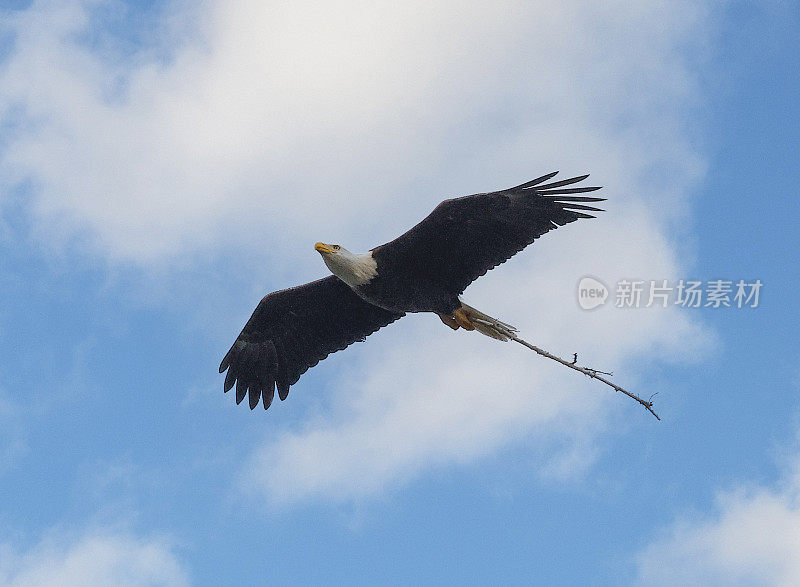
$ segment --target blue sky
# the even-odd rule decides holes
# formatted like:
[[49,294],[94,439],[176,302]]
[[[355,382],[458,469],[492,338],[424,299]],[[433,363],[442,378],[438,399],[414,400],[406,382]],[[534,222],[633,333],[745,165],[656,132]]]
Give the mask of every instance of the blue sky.
[[[121,2],[2,2],[0,93],[0,504],[0,584],[185,584],[326,583],[795,584],[800,580],[800,430],[795,248],[798,242],[798,74],[794,72],[800,13],[792,3],[695,3],[691,9],[670,2],[612,3],[422,3],[393,8],[332,4]],[[467,289],[466,302],[517,325],[530,342],[615,372],[615,381],[645,396],[655,392],[661,423],[622,396],[521,349],[447,329],[431,316],[411,316],[323,362],[303,376],[285,401],[253,413],[224,393],[216,367],[262,294],[326,274],[312,243],[321,240],[364,251],[413,225],[444,197],[508,187],[555,169],[571,175],[590,171],[609,200],[602,218],[560,229]],[[620,279],[762,281],[758,308],[615,308],[611,301],[591,313],[578,308],[575,285],[588,274],[614,287]]]

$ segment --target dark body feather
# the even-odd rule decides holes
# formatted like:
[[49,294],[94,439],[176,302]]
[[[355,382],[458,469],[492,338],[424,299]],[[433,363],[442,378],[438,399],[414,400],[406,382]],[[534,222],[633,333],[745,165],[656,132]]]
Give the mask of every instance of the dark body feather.
[[371,250],[377,265],[377,275],[355,291],[335,276],[270,294],[263,298],[220,365],[220,373],[228,370],[224,386],[226,392],[235,385],[237,404],[248,394],[251,410],[263,399],[265,410],[271,404],[276,386],[282,401],[301,374],[333,352],[341,350],[410,312],[427,311],[450,314],[460,306],[458,297],[470,283],[521,250],[548,231],[581,218],[593,218],[588,212],[600,210],[585,204],[603,199],[572,195],[600,189],[596,187],[563,188],[583,180],[587,175],[544,185],[555,172],[510,189],[446,200],[437,206],[431,214],[397,239]]

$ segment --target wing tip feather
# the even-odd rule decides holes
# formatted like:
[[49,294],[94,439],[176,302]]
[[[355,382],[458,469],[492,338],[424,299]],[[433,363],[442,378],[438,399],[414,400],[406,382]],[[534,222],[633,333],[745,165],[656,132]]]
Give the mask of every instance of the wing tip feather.
[[257,387],[258,388],[250,388],[249,393],[249,407],[252,412],[260,402],[261,396],[261,389]]
[[537,178],[511,188],[509,191],[514,191],[519,190],[528,189],[550,179],[559,173],[559,171],[554,171]]
[[231,350],[229,350],[224,357],[221,362],[219,368],[219,372],[220,374],[224,372],[229,366],[230,364],[230,360]]

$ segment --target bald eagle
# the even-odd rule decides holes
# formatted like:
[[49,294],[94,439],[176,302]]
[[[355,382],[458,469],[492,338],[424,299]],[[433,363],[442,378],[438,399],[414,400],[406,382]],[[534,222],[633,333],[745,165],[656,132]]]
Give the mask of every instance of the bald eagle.
[[602,210],[586,204],[605,200],[573,194],[596,191],[599,187],[565,187],[586,179],[588,175],[547,183],[557,171],[509,189],[445,200],[417,225],[392,241],[364,253],[352,253],[340,245],[319,243],[314,246],[333,275],[307,284],[269,294],[262,299],[220,365],[219,373],[227,372],[224,384],[225,393],[235,385],[237,405],[248,395],[251,410],[262,400],[265,410],[271,405],[276,387],[281,401],[287,397],[290,388],[304,372],[335,351],[340,351],[411,312],[434,312],[451,329],[475,330],[496,339],[507,340],[517,330],[463,303],[459,296],[471,282],[516,254],[546,232]]

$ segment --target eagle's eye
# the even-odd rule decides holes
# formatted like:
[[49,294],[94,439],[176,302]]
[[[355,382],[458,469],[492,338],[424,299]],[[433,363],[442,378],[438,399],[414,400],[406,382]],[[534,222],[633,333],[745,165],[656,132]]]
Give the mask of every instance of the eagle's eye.
[[340,245],[334,245],[331,247],[335,250],[339,250],[340,249]]

